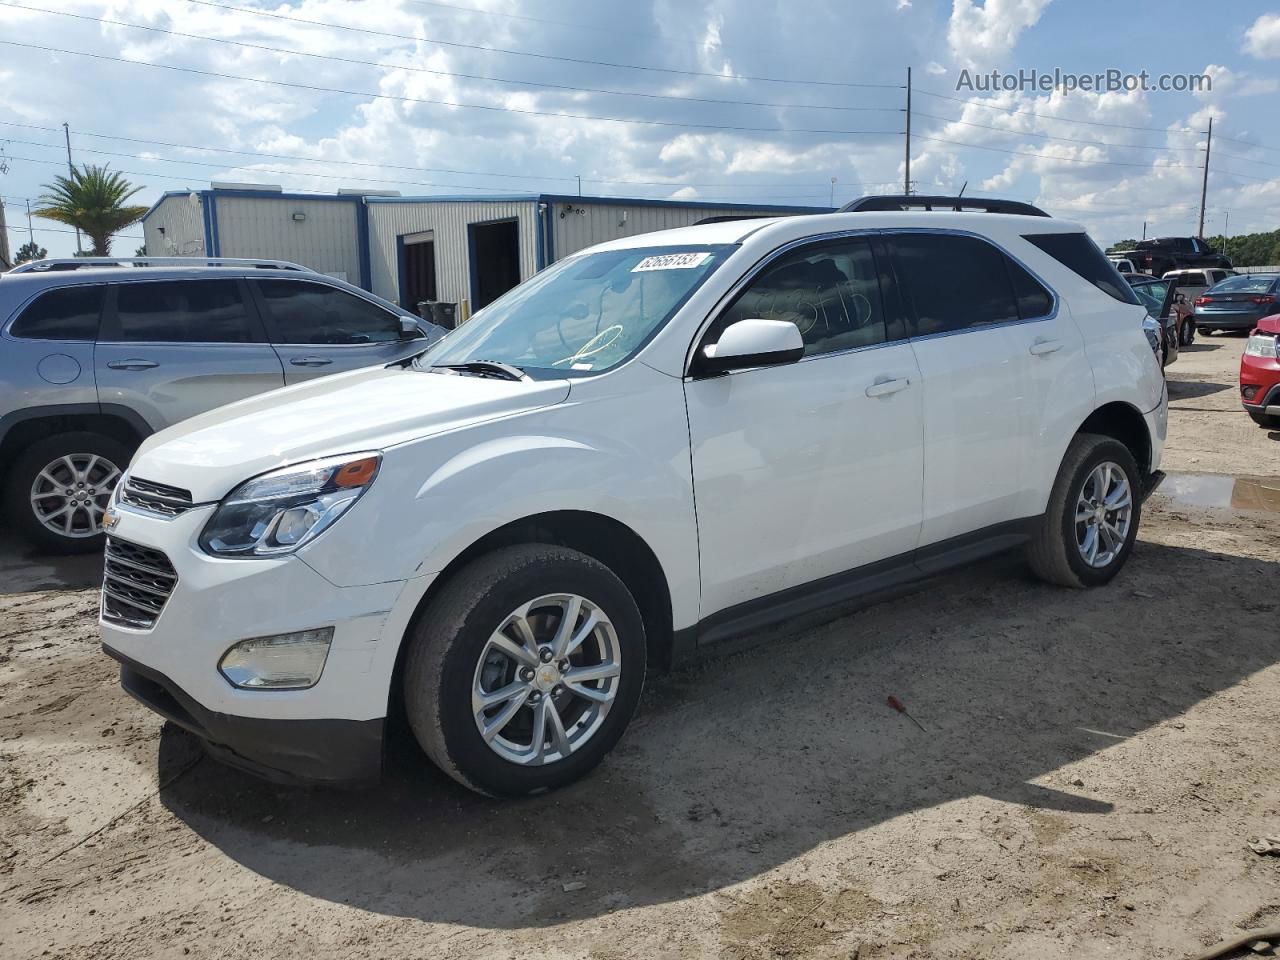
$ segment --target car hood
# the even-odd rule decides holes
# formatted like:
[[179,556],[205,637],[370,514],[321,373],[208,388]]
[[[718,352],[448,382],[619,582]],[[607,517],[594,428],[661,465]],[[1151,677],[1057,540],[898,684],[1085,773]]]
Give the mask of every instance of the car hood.
[[196,504],[219,500],[245,479],[281,466],[325,456],[379,449],[463,426],[563,402],[569,391],[569,381],[511,381],[465,375],[438,374],[397,367],[374,368],[314,380],[252,397],[186,420],[148,438],[130,464],[129,475],[190,490]]

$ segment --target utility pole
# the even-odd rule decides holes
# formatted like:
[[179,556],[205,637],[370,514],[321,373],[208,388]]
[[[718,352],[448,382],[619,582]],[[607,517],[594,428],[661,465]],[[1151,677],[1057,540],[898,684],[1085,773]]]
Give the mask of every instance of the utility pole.
[[1222,249],[1223,256],[1227,256],[1229,221],[1229,211],[1226,211],[1224,217],[1223,244]]
[[29,240],[33,248],[35,247],[34,234],[32,224],[32,219],[30,207],[30,199],[26,199],[26,212],[28,224],[29,236]]
[[907,67],[906,102],[905,149],[904,180],[904,194],[911,195],[911,176],[910,172],[911,154],[911,119],[912,115],[911,102],[912,85],[911,78],[911,67]]
[[582,179],[580,175],[577,175],[577,188],[578,196],[582,196]]
[[[74,178],[74,169],[69,138],[69,126],[67,122],[63,123],[66,147],[69,176]],[[83,252],[82,245],[81,236],[78,226],[76,229],[76,237],[77,253]]]
[[830,186],[830,200],[829,205],[834,208],[834,191],[837,180],[833,175],[830,179],[831,188]]
[[1147,228],[1147,222],[1143,220],[1142,233],[1142,240],[1146,240]]
[[1198,237],[1203,238],[1208,174],[1212,135],[1212,115],[1209,119],[1205,153],[1205,157],[1200,205]]

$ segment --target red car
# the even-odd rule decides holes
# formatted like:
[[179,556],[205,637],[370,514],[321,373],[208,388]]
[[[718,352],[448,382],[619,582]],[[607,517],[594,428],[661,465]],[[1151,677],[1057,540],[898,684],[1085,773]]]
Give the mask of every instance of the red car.
[[1241,399],[1245,409],[1257,424],[1270,428],[1280,428],[1280,362],[1277,351],[1277,344],[1280,339],[1280,313],[1261,318],[1251,333],[1241,359],[1240,376]]

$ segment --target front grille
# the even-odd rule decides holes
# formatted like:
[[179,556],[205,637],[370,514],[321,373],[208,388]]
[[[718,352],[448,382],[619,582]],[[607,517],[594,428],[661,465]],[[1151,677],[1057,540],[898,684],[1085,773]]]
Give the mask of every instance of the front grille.
[[193,497],[190,491],[133,477],[127,475],[121,495],[121,501],[137,508],[168,517],[177,516],[191,509]]
[[163,552],[109,536],[106,543],[102,603],[102,617],[106,622],[137,629],[149,629],[154,625],[177,582],[177,574],[167,556]]

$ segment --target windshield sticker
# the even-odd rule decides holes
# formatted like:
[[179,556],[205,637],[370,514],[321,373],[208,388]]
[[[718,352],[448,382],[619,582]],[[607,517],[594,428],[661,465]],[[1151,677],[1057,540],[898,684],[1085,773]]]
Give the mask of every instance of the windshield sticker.
[[593,369],[593,364],[589,363],[577,362],[572,364],[571,370],[589,370]]
[[676,269],[689,269],[698,267],[702,264],[712,255],[709,251],[689,252],[650,256],[642,260],[630,272],[641,272]]

